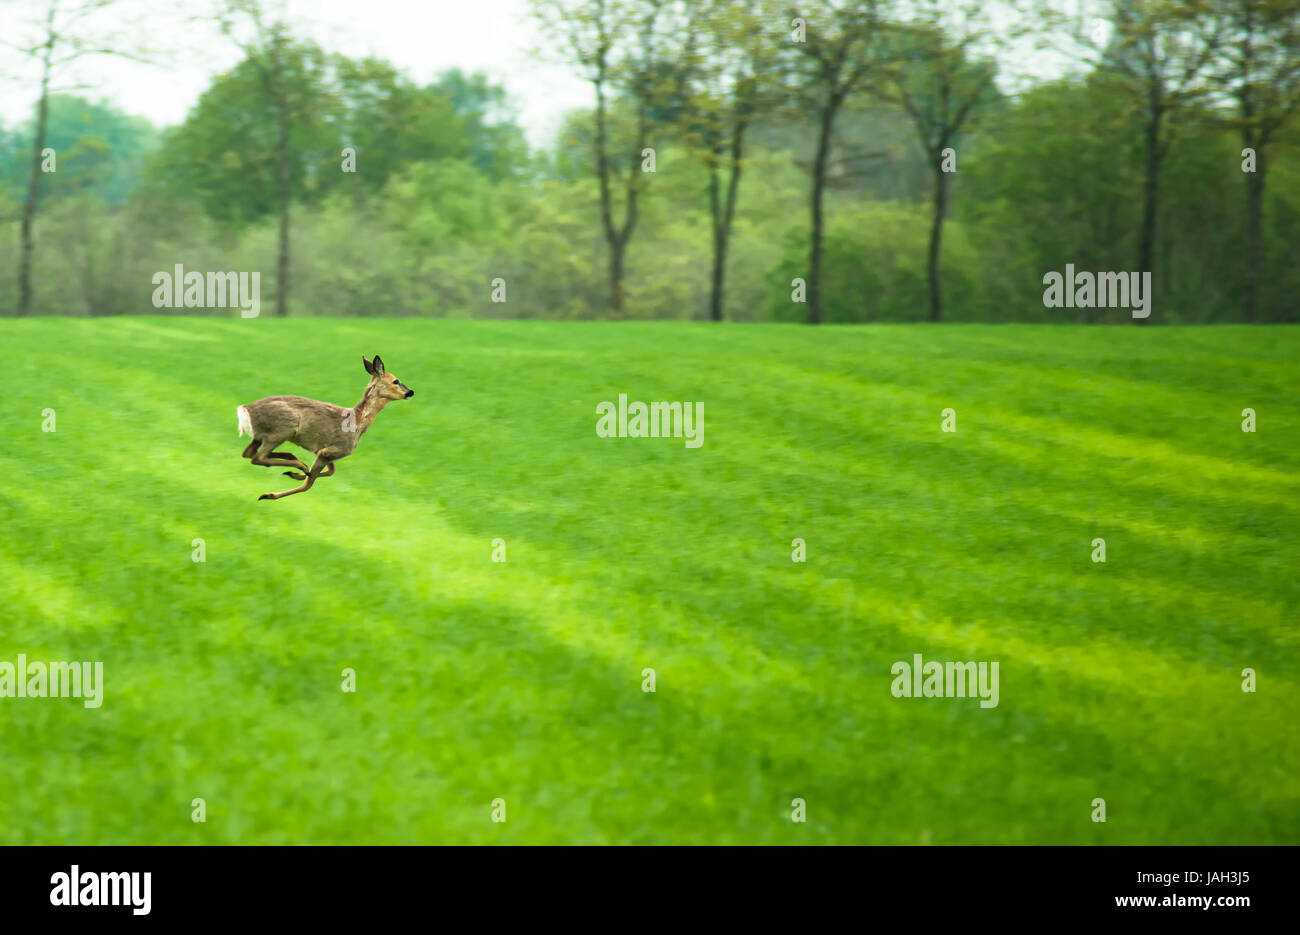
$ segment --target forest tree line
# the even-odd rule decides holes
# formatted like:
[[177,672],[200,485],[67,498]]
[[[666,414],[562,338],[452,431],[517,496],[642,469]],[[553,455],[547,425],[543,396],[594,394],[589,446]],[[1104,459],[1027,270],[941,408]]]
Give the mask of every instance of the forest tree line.
[[[153,275],[160,270],[261,270],[267,314],[559,318],[663,318],[750,321],[1123,321],[1126,309],[1044,308],[1044,274],[1065,269],[1151,272],[1157,322],[1295,321],[1300,282],[1300,169],[1295,158],[1300,97],[1300,0],[1124,0],[1030,4],[950,0],[532,0],[544,50],[591,85],[591,107],[571,114],[549,147],[530,148],[505,90],[481,75],[450,70],[423,86],[384,60],[352,59],[320,47],[252,0],[221,3],[216,18],[243,60],[213,80],[180,126],[157,129],[122,102],[59,91],[60,70],[86,53],[134,55],[78,33],[77,3],[50,4],[33,14],[26,47],[42,83],[32,119],[0,130],[0,312],[4,314],[118,315],[153,312]],[[1037,78],[1024,67],[1045,49],[1078,64],[1063,77]]]

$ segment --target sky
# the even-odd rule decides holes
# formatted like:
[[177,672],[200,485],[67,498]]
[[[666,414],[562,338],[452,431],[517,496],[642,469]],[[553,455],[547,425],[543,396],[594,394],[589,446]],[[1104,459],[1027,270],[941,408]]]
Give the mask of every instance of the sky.
[[[592,105],[593,91],[570,70],[539,52],[544,40],[529,16],[529,0],[287,0],[287,18],[298,34],[313,39],[326,49],[355,57],[370,55],[387,59],[419,83],[427,83],[449,68],[483,72],[505,87],[532,144],[548,144],[566,111]],[[153,48],[160,65],[147,65],[110,56],[94,56],[76,63],[73,80],[83,86],[74,92],[93,99],[107,98],[126,113],[146,117],[159,126],[180,123],[214,76],[236,64],[243,55],[205,14],[216,6],[212,0],[119,0],[119,13],[96,22],[92,32],[98,39],[117,32],[131,44],[145,43]],[[0,47],[0,119],[8,126],[30,119],[38,91],[38,73],[13,50]],[[42,15],[46,0],[0,0],[0,40],[17,42],[34,33],[28,25]]]

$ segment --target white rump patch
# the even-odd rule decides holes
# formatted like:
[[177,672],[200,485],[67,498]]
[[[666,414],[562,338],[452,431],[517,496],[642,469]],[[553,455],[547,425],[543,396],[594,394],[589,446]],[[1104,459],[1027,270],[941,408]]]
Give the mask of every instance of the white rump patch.
[[253,432],[250,415],[246,406],[238,406],[237,411],[238,427],[240,436],[246,433],[252,436]]

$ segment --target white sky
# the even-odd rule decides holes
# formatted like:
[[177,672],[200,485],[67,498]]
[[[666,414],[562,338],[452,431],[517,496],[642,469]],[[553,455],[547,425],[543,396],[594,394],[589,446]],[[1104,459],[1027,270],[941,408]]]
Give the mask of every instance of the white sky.
[[[287,0],[288,20],[298,34],[314,39],[325,49],[356,57],[371,55],[387,59],[419,83],[427,83],[448,68],[481,71],[506,88],[533,145],[547,143],[566,111],[592,105],[592,89],[563,65],[547,61],[537,53],[543,38],[530,18],[528,0]],[[123,15],[138,17],[140,23],[127,28],[131,41],[146,43],[161,52],[165,65],[151,66],[106,56],[94,56],[76,64],[75,79],[87,86],[75,92],[91,99],[107,98],[126,113],[143,116],[160,126],[179,123],[215,75],[235,65],[243,55],[205,14],[213,8],[213,0],[119,0],[117,18],[84,31],[99,38],[118,28]],[[38,73],[10,49],[0,46],[0,117],[8,127],[30,118],[37,93]],[[20,42],[32,33],[28,24],[43,15],[47,0],[0,0],[0,41]]]

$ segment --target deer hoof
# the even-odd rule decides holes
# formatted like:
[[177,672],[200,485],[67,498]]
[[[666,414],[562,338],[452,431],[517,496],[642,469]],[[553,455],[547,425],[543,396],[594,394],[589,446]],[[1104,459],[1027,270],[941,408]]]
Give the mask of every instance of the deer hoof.
[[259,496],[258,500],[275,499],[275,495],[268,493]]
[[303,474],[291,471],[285,471],[284,474],[296,480],[301,481],[305,480],[306,476]]

